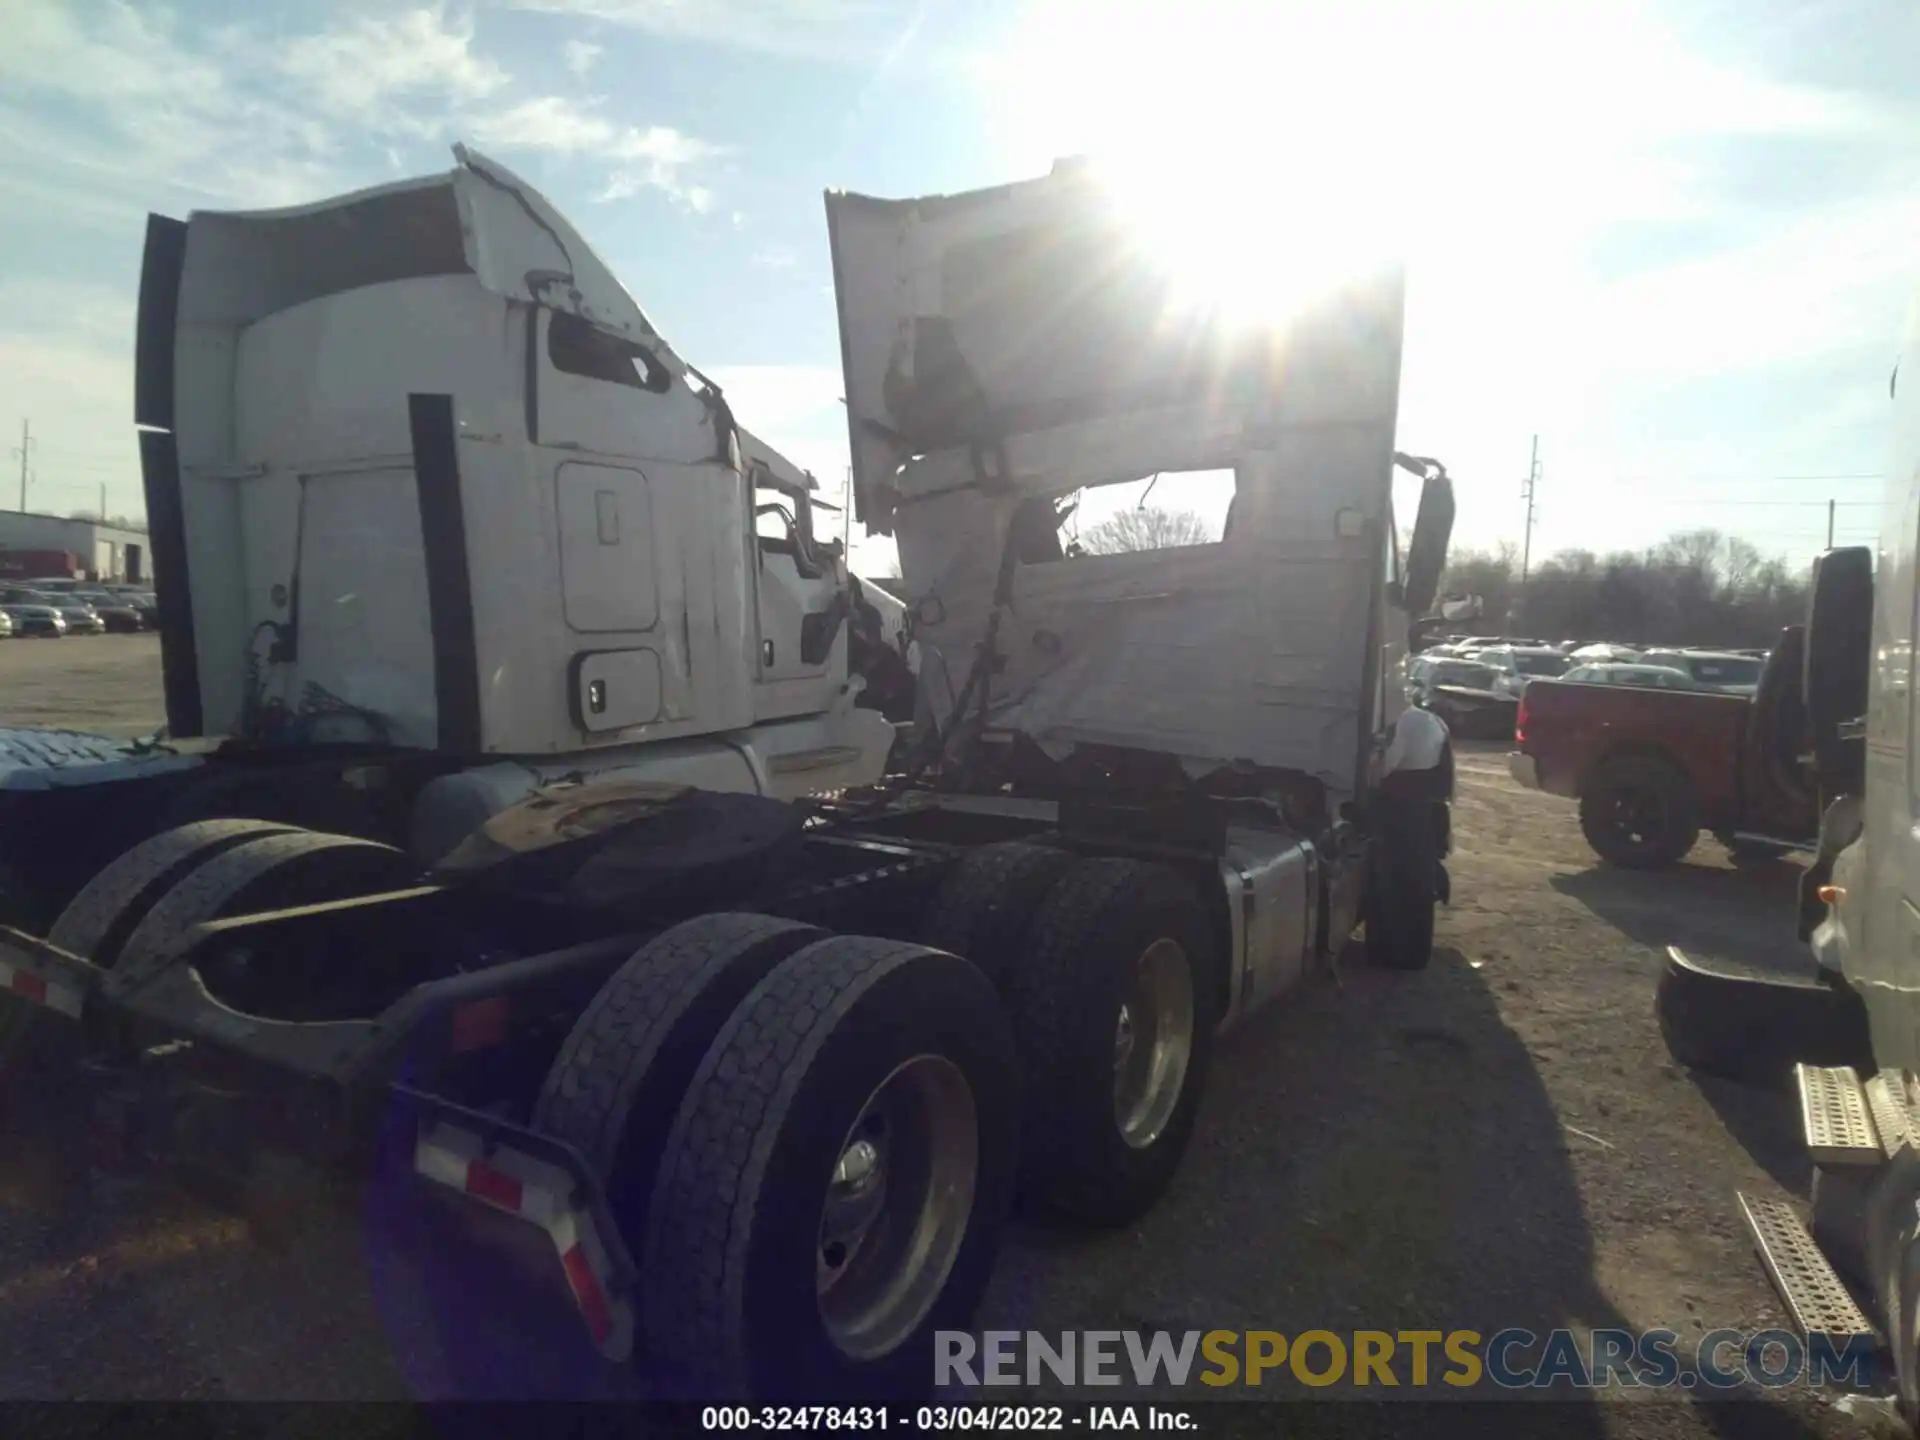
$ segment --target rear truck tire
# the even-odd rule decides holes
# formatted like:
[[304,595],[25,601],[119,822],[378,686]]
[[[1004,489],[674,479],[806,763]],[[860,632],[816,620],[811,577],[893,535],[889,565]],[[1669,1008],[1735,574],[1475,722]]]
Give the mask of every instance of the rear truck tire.
[[[59,1211],[75,1209],[86,1186],[89,1167],[83,1135],[71,1133],[87,1118],[75,1110],[78,1100],[68,1080],[79,1057],[77,1029],[41,1014],[39,1007],[9,997],[0,1007],[0,1106],[4,1106],[6,1139],[17,1196],[31,1208]],[[114,968],[128,938],[160,901],[193,872],[250,840],[289,833],[290,827],[258,821],[215,820],[192,823],[149,838],[112,861],[74,895],[47,933],[48,942],[104,968]]]
[[1005,1014],[991,984],[971,962],[919,945],[838,935],[811,944],[777,965],[737,1008],[702,1061],[676,1117],[661,1162],[643,1248],[645,1353],[663,1388],[682,1398],[860,1402],[922,1397],[932,1388],[935,1331],[966,1329],[987,1283],[1012,1197],[1018,1154],[1019,1062]]
[[[216,820],[195,823],[155,835],[116,858],[83,886],[55,919],[45,938],[56,947],[110,969],[126,936],[166,890],[189,871],[244,840],[288,831],[291,827],[256,821]],[[40,1018],[38,1007],[12,997],[0,997],[0,1075],[4,1075],[11,1050],[32,1022]]]
[[1021,1184],[1025,1199],[1072,1219],[1101,1226],[1125,1225],[1147,1211],[1167,1188],[1191,1137],[1211,1058],[1219,1005],[1213,934],[1199,898],[1184,877],[1162,865],[1115,857],[1077,860],[1053,886],[1033,919],[1024,953],[1006,975],[1005,989],[1025,1074]]
[[1442,857],[1446,839],[1435,817],[1435,802],[1419,796],[1398,796],[1388,793],[1376,798],[1374,843],[1370,846],[1368,884],[1364,903],[1366,959],[1372,964],[1392,970],[1411,971],[1427,968],[1432,957],[1437,906],[1441,897]]
[[642,947],[609,978],[571,1030],[548,1074],[533,1109],[533,1127],[577,1147],[604,1182],[616,1221],[630,1238],[643,1237],[654,1181],[666,1140],[689,1084],[712,1043],[742,1000],[781,961],[827,934],[814,926],[752,914],[723,913],[701,916],[671,928]]
[[1582,787],[1579,803],[1580,825],[1589,845],[1603,860],[1622,869],[1655,870],[1680,862],[1695,846],[1700,832],[1698,801],[1687,773],[1671,761],[1648,755],[1626,755],[1603,761]]
[[404,885],[417,876],[417,866],[404,852],[387,845],[353,837],[289,829],[243,841],[182,876],[151,907],[122,944],[114,966],[121,970],[162,968],[183,952],[202,923],[243,914],[339,900]]
[[1873,1073],[1865,1009],[1855,992],[1825,983],[1814,975],[1774,975],[1707,963],[1672,947],[1657,987],[1656,1014],[1669,1052],[1677,1062],[1702,1073],[1755,1086],[1785,1085],[1796,1062],[1826,1066],[1851,1065],[1864,1075]]
[[969,959],[997,985],[1002,985],[1009,966],[1018,954],[1034,914],[1074,857],[1065,851],[1022,842],[999,842],[968,852],[947,875],[937,891],[921,931],[922,943]]

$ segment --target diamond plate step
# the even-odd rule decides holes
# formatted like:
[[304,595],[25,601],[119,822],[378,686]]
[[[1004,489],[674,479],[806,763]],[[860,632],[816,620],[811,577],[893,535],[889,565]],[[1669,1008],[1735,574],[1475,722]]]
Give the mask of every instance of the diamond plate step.
[[1902,1148],[1913,1144],[1912,1116],[1904,1089],[1897,1080],[1890,1080],[1884,1073],[1876,1075],[1865,1082],[1863,1088],[1875,1129],[1884,1154],[1889,1159],[1894,1158]]
[[1784,1201],[1751,1197],[1741,1192],[1737,1196],[1758,1254],[1775,1289],[1798,1329],[1810,1339],[1821,1335],[1838,1349],[1859,1337],[1878,1345],[1875,1331],[1804,1226],[1794,1209]]
[[1801,1064],[1794,1067],[1800,1099],[1804,1135],[1809,1156],[1815,1163],[1831,1166],[1878,1166],[1886,1157],[1873,1123],[1867,1098],[1856,1072],[1850,1067],[1818,1067]]

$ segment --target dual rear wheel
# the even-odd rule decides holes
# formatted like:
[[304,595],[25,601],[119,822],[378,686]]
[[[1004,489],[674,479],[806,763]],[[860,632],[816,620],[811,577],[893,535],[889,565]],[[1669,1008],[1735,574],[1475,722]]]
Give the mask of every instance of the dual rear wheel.
[[638,1261],[645,1369],[661,1388],[686,1395],[845,1399],[923,1394],[932,1374],[935,1332],[966,1327],[984,1291],[1017,1190],[1039,1206],[1096,1224],[1123,1225],[1148,1208],[1168,1184],[1192,1133],[1218,1014],[1206,917],[1192,888],[1169,868],[1127,860],[1081,860],[1041,847],[1008,844],[971,852],[951,872],[924,931],[945,947],[834,934],[767,916],[714,913],[680,925],[641,948],[606,984],[565,1041],[534,1107],[534,1126],[575,1146],[604,1179],[614,1215]]
[[964,1328],[984,1291],[1013,1192],[1020,1099],[1013,1036],[991,983],[967,960],[917,944],[825,933],[801,924],[751,914],[709,914],[676,927],[639,950],[606,985],[567,1039],[534,1107],[535,1126],[578,1147],[606,1181],[612,1211],[639,1263],[646,1367],[665,1391],[690,1396],[786,1399],[913,1396],[928,1383],[936,1330]]

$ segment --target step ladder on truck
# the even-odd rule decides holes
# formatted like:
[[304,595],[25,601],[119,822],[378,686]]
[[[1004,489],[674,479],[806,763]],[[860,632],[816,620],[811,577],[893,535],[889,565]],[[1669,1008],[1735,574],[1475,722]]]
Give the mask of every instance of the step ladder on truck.
[[1837,1358],[1838,1373],[1862,1374],[1852,1361],[1870,1354],[1895,1389],[1908,1425],[1920,1425],[1920,1011],[1920,714],[1913,691],[1920,500],[1920,327],[1910,325],[1889,383],[1892,451],[1878,546],[1830,549],[1815,564],[1806,632],[1803,685],[1784,699],[1780,763],[1810,766],[1819,786],[1822,819],[1816,857],[1800,879],[1799,934],[1809,947],[1809,967],[1800,977],[1754,973],[1672,951],[1657,996],[1661,1024],[1674,1057],[1701,1070],[1748,1082],[1792,1086],[1813,1174],[1810,1215],[1771,1197],[1740,1195],[1737,1200],[1757,1253],[1809,1348]]
[[[1403,703],[1399,662],[1438,585],[1453,509],[1444,469],[1395,449],[1403,302],[1399,272],[1364,276],[1277,328],[1229,339],[1168,331],[1146,285],[1067,283],[1116,270],[1125,234],[1080,173],[925,201],[828,196],[859,521],[900,546],[900,595],[864,599],[839,546],[813,533],[813,484],[738,423],[721,388],[678,357],[565,217],[509,170],[461,149],[454,170],[292,210],[151,221],[139,306],[137,408],[157,566],[169,732],[155,745],[0,734],[0,874],[7,876],[2,1164],[46,1204],[80,1205],[101,1166],[129,1166],[243,1214],[266,1239],[382,1201],[431,1214],[400,1231],[412,1269],[445,1281],[427,1319],[470,1393],[495,1394],[534,1348],[572,1380],[702,1398],[844,1401],[925,1391],[935,1332],[968,1324],[1015,1197],[1096,1226],[1133,1220],[1169,1185],[1191,1134],[1216,1034],[1331,968],[1358,929],[1374,964],[1424,967],[1444,883],[1452,768],[1445,728]],[[1073,492],[1184,469],[1235,471],[1234,524],[1219,543],[1123,556],[1072,555],[1058,527]],[[910,655],[910,707],[901,723],[863,702]],[[460,1328],[490,1314],[514,1320],[501,1352]],[[1418,516],[1392,515],[1395,468],[1419,480]]]

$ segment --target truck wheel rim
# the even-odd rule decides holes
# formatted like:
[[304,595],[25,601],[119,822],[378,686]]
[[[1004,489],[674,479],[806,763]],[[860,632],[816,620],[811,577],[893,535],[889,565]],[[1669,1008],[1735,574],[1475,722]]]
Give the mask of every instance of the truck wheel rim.
[[1191,968],[1183,946],[1168,937],[1149,944],[1134,966],[1116,1024],[1114,1059],[1114,1104],[1117,1125],[1126,1144],[1139,1150],[1152,1145],[1161,1135],[1179,1103],[1192,1051],[1194,1008]]
[[821,1317],[836,1348],[855,1360],[870,1360],[892,1352],[909,1337],[929,1312],[947,1281],[967,1232],[978,1171],[978,1125],[972,1089],[958,1067],[945,1057],[928,1054],[909,1059],[890,1073],[869,1097],[842,1145],[822,1208],[816,1264],[817,1296]]
[[1649,844],[1665,826],[1665,805],[1663,797],[1651,790],[1630,790],[1617,795],[1612,805],[1610,818],[1615,829],[1624,838],[1637,845]]

